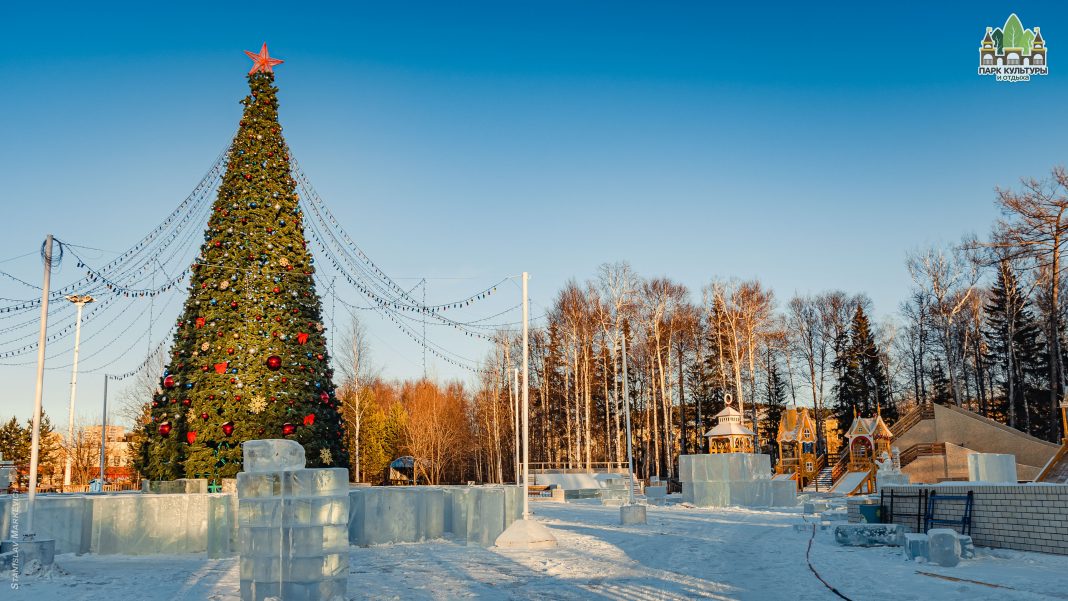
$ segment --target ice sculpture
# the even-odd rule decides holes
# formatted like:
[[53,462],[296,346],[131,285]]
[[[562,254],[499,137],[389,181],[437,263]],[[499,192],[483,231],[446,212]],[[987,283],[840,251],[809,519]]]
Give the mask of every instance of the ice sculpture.
[[240,583],[242,601],[262,601],[272,597],[284,601],[332,601],[345,599],[348,568],[348,521],[349,515],[348,470],[343,468],[305,469],[304,449],[299,443],[289,440],[258,440],[245,442],[243,448],[245,471],[238,474]]

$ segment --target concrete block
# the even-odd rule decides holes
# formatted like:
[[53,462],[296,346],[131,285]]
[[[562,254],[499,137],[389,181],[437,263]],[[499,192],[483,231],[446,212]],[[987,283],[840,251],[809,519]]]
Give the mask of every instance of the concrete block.
[[624,505],[620,506],[621,525],[647,524],[647,515],[646,506],[635,504],[633,505]]
[[55,549],[55,539],[36,538],[32,540],[8,540],[0,541],[0,554],[13,553],[10,563],[10,569],[23,574],[35,573],[42,568],[46,568],[54,565]]
[[842,524],[835,527],[835,539],[838,544],[844,546],[901,546],[904,539],[904,533],[903,526],[896,524]]

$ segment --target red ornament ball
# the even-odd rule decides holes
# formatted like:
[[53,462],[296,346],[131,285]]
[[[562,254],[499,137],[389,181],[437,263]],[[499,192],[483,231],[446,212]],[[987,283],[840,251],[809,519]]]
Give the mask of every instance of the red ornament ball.
[[325,402],[329,401],[329,394],[326,392],[321,392],[320,397],[321,401],[325,403]]
[[169,389],[175,387],[175,381],[173,377],[169,375],[164,378],[163,383],[164,387]]
[[189,431],[186,435],[187,440],[188,444],[192,444],[195,442],[196,438],[196,431]]
[[283,424],[282,431],[283,436],[289,436],[295,433],[296,428],[293,424],[286,422],[288,423]]
[[281,289],[277,286],[273,288],[273,292],[276,294],[280,293]]
[[172,427],[169,422],[163,422],[158,426],[158,431],[161,436],[166,437],[170,434]]
[[208,418],[209,417],[207,412],[203,412],[199,415],[201,419],[206,421]]
[[266,363],[267,367],[272,371],[276,371],[280,369],[282,365],[282,361],[280,357],[276,355],[272,355],[267,358]]
[[221,426],[222,432],[223,430],[224,435],[228,437],[231,436],[234,430],[234,424],[231,422],[226,422]]
[[236,309],[238,307],[238,303],[236,301],[232,301],[230,304],[230,306],[232,309]]

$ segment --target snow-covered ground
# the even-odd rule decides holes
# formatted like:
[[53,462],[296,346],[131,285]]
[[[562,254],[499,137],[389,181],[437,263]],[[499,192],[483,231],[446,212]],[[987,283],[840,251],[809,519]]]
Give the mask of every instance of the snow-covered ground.
[[[621,527],[618,509],[590,503],[536,503],[535,515],[556,533],[560,547],[550,550],[520,551],[461,546],[447,540],[350,549],[349,598],[354,599],[395,600],[464,599],[617,599],[635,601],[670,599],[820,600],[837,598],[809,571],[804,557],[811,533],[794,531],[793,525],[803,520],[799,512],[650,506],[648,525]],[[812,562],[824,579],[850,599],[943,600],[1068,599],[1068,557],[978,548],[978,557],[951,569],[905,561],[899,548],[844,548],[836,545],[829,530],[817,533],[811,552]],[[197,556],[152,556],[144,557],[63,555],[57,558],[58,571],[49,577],[22,576],[19,590],[9,590],[5,581],[0,599],[44,601],[116,600],[123,601],[201,600],[238,601],[237,560],[210,560]]]

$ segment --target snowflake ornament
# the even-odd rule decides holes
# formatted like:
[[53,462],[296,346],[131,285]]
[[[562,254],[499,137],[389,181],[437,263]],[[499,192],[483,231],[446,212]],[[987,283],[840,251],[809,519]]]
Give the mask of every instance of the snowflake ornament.
[[329,449],[323,448],[320,452],[320,460],[324,465],[328,465],[332,464],[332,455]]
[[263,396],[257,395],[252,397],[248,404],[248,408],[252,413],[257,414],[261,412],[266,408],[267,404],[266,400]]

